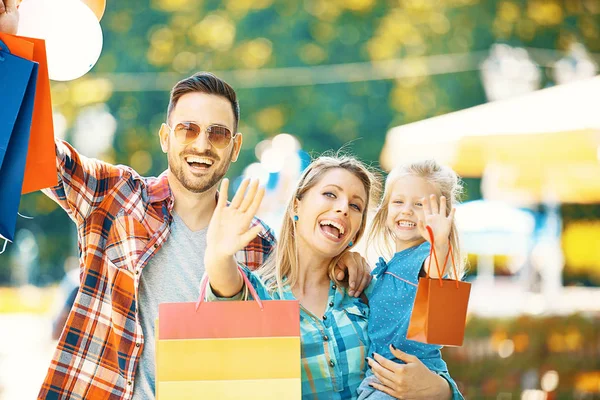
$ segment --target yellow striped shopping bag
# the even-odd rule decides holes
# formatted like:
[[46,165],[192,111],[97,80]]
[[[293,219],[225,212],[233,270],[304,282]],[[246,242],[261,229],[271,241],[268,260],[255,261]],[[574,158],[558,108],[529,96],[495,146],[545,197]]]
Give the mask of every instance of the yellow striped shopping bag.
[[288,400],[301,399],[301,361],[300,346],[299,305],[297,301],[272,300],[261,301],[246,276],[241,273],[255,301],[203,302],[208,281],[203,279],[199,303],[164,303],[159,305],[156,351],[156,392],[158,400],[208,399],[213,400]]

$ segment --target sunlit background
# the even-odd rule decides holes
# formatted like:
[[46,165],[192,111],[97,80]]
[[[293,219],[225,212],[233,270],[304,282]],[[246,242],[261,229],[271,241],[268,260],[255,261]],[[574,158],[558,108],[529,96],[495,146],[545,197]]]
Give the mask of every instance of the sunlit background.
[[[456,216],[470,263],[468,279],[473,285],[464,347],[444,350],[451,373],[468,399],[600,399],[600,77],[596,77],[600,60],[600,0],[150,0],[108,1],[101,24],[104,36],[102,56],[89,74],[72,82],[52,82],[55,130],[85,155],[131,166],[144,175],[159,175],[166,167],[166,158],[159,146],[157,132],[165,117],[169,89],[180,79],[199,70],[213,71],[239,91],[244,148],[228,175],[237,183],[244,175],[260,178],[268,192],[259,214],[277,231],[288,194],[312,155],[344,146],[362,159],[387,171],[399,162],[431,156],[453,167],[465,180],[465,195]],[[20,213],[33,219],[19,218],[16,239],[0,257],[0,399],[24,399],[36,396],[55,345],[52,336],[53,324],[77,280],[76,230],[62,209],[38,192],[22,198]]]

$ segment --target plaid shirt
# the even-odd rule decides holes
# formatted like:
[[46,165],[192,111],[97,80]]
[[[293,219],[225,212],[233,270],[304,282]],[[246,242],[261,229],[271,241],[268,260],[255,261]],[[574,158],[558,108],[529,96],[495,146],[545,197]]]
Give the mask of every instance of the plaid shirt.
[[[132,398],[135,372],[144,344],[137,308],[137,296],[140,274],[150,258],[159,250],[169,236],[172,217],[173,199],[165,172],[159,178],[144,178],[128,167],[116,166],[81,156],[66,142],[56,141],[57,164],[59,183],[56,187],[43,191],[63,208],[77,225],[81,273],[80,278],[81,284],[38,398],[43,399],[128,399]],[[256,218],[252,225],[262,224],[265,228],[253,242],[237,255],[239,260],[251,268],[260,267],[275,242],[271,230]]]
[[[302,387],[302,400],[326,399],[331,400],[349,400],[357,398],[357,389],[365,375],[367,353],[369,346],[367,329],[369,313],[369,307],[360,299],[349,296],[344,288],[338,286],[332,281],[330,285],[327,306],[323,319],[318,318],[301,306],[300,311]],[[282,298],[278,292],[272,293],[267,290],[259,278],[246,268],[246,274],[262,300],[296,300],[289,285],[284,285]],[[209,301],[222,300],[241,300],[245,294],[245,290],[230,298],[217,298],[209,287],[207,297]]]

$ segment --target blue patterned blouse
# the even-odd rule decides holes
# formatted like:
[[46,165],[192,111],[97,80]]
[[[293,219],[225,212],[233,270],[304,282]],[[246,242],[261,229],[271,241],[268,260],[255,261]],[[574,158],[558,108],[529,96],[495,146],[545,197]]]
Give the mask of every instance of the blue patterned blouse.
[[[357,398],[357,389],[365,375],[367,351],[369,347],[367,328],[369,308],[361,299],[349,296],[344,288],[331,281],[328,302],[323,318],[319,318],[301,306],[300,311],[302,379],[302,400],[316,399],[343,400]],[[289,285],[284,286],[282,298],[278,292],[270,293],[255,274],[245,268],[243,269],[262,300],[296,300]],[[208,301],[217,299],[208,288]],[[244,289],[240,294],[229,299],[241,300]]]

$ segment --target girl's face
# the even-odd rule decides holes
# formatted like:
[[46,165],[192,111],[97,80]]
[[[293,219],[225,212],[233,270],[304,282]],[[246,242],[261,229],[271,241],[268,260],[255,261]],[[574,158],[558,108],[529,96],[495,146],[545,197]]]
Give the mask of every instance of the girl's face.
[[423,178],[410,175],[399,177],[392,185],[388,205],[388,214],[386,222],[387,226],[395,236],[397,251],[422,243],[424,239],[420,233],[416,223],[420,220],[424,220],[423,200],[432,194],[434,194],[439,197],[439,191],[434,185]]
[[356,235],[361,225],[366,206],[367,194],[364,186],[358,177],[343,168],[336,168],[327,171],[313,187],[306,192],[301,200],[296,200],[298,220],[295,224],[298,238],[298,255],[311,254],[325,258],[332,258],[340,254],[348,245],[350,241],[356,242]]

